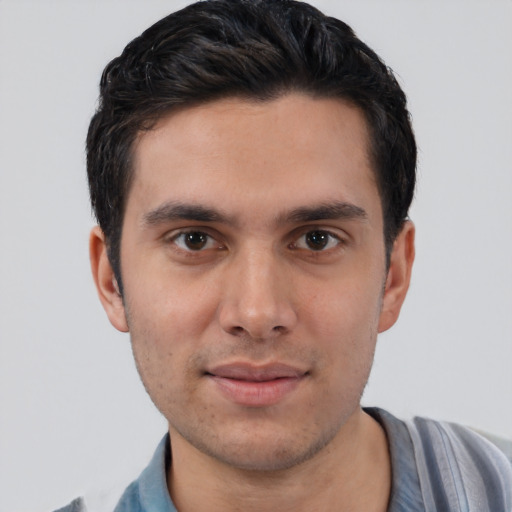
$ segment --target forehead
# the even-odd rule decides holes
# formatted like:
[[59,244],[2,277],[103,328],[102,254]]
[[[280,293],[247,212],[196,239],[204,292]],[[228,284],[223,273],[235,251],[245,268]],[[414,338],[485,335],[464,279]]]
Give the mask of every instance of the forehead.
[[165,201],[220,203],[232,207],[234,216],[250,211],[260,213],[264,204],[275,209],[279,206],[286,209],[321,201],[348,201],[354,203],[379,200],[369,157],[368,131],[364,116],[357,107],[338,99],[314,98],[295,92],[270,101],[255,101],[237,98],[230,98],[179,110],[162,119],[153,129],[140,135],[134,146],[134,175],[127,205],[136,202],[141,209],[150,209]]

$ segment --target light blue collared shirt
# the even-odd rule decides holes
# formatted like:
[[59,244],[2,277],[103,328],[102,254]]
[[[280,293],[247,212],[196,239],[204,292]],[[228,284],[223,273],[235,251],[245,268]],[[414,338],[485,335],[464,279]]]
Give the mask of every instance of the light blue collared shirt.
[[[364,410],[381,424],[387,434],[392,468],[392,486],[388,512],[512,512],[512,462],[494,445],[472,431],[459,425],[420,418],[407,422],[401,421],[382,409],[370,408]],[[151,461],[138,478],[127,487],[113,512],[177,512],[168,492],[165,469],[171,464],[170,437],[166,435],[159,444]],[[54,512],[87,512],[87,499],[79,498],[66,507]]]

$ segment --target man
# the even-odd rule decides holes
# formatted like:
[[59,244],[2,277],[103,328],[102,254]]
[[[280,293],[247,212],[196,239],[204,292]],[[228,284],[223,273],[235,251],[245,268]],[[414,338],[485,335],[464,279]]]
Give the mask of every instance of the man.
[[[169,424],[169,433],[160,444],[150,465],[122,495],[115,511],[317,510],[322,511],[508,510],[512,509],[512,468],[504,455],[491,444],[462,427],[418,419],[408,424],[379,409],[362,410],[359,401],[370,372],[377,335],[394,325],[407,292],[414,256],[414,228],[407,216],[415,184],[416,149],[404,95],[389,69],[343,22],[325,16],[306,4],[287,1],[212,0],[193,5],[160,21],[128,45],[121,56],[109,63],[102,77],[100,105],[90,125],[87,146],[90,198],[99,223],[90,236],[91,266],[101,301],[114,328],[130,333],[135,360],[146,390]],[[66,510],[85,510],[86,502],[78,499]]]

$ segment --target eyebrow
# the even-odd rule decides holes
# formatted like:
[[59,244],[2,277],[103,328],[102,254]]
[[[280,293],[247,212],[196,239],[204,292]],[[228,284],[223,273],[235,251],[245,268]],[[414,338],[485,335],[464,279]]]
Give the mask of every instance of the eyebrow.
[[177,202],[167,202],[145,214],[143,217],[143,224],[152,226],[171,221],[178,220],[189,220],[201,222],[211,222],[228,223],[231,219],[226,215],[215,209],[200,205]]
[[351,203],[345,202],[334,202],[332,203],[323,203],[319,205],[310,207],[301,207],[293,210],[284,215],[284,220],[293,223],[321,221],[322,220],[359,220],[363,221],[367,220],[368,216],[367,212],[362,208]]
[[[236,225],[236,219],[216,209],[191,203],[184,203],[171,201],[163,204],[145,214],[142,219],[143,225],[151,227],[167,222],[179,220],[188,220],[209,223],[215,222]],[[310,222],[326,220],[367,220],[368,216],[364,209],[351,203],[337,201],[330,203],[322,203],[318,205],[300,207],[278,215],[276,219],[276,224]]]

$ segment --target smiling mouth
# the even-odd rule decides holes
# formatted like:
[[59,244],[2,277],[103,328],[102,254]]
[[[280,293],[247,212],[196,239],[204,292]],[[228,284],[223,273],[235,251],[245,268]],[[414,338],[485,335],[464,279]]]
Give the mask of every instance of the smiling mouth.
[[205,376],[210,379],[222,396],[235,404],[248,407],[264,407],[274,405],[280,402],[293,392],[310,373],[284,364],[275,364],[259,367],[246,364],[230,364],[216,367],[209,371],[205,372]]

